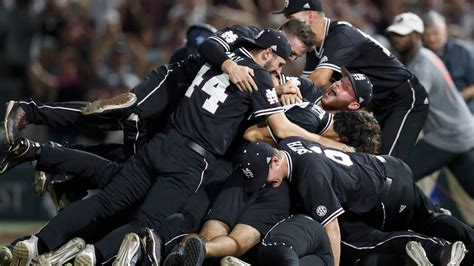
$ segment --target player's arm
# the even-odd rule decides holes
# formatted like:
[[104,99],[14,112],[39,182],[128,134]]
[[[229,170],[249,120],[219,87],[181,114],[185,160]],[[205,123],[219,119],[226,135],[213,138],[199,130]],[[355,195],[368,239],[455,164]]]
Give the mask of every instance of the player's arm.
[[339,226],[337,217],[335,218],[324,227],[325,230],[330,240],[331,244],[331,246],[334,258],[334,265],[338,266],[340,261],[340,243],[341,239]]
[[250,127],[245,131],[244,135],[244,139],[251,142],[256,141],[263,141],[272,145],[276,144],[275,143],[272,138],[268,128],[266,124],[262,125],[261,124],[257,124]]
[[214,257],[235,256],[240,257],[246,252],[253,247],[258,244],[261,239],[261,236],[259,231],[253,227],[245,224],[237,224],[232,230],[229,235],[225,236],[219,236],[206,243],[207,257]]
[[220,69],[229,76],[230,81],[236,85],[240,91],[256,91],[258,88],[253,79],[254,71],[248,67],[239,65],[229,58],[227,53],[232,51],[236,48],[239,47],[240,37],[248,37],[253,38],[252,34],[257,28],[247,28],[240,26],[232,26],[218,32],[214,35],[210,37],[199,46],[199,54],[210,64],[214,67]]
[[329,139],[324,137],[317,134],[311,133],[307,131],[295,124],[288,120],[284,112],[280,112],[271,115],[267,117],[267,122],[270,126],[277,139],[282,139],[293,136],[298,136],[310,141],[319,143],[325,146],[337,149],[348,152],[352,152],[354,150],[352,148],[344,144]]
[[333,70],[329,68],[318,68],[312,72],[308,77],[310,79],[314,82],[317,87],[324,89],[328,88],[331,84],[330,80],[332,76],[333,72]]

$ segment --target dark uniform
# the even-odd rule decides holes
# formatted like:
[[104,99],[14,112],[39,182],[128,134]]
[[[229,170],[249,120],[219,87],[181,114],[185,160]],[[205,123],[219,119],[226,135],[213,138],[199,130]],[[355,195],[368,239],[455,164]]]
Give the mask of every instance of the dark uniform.
[[389,231],[411,229],[420,233],[445,239],[449,241],[462,241],[468,246],[472,244],[474,239],[474,231],[468,226],[451,216],[441,214],[412,181],[410,169],[400,160],[390,156],[377,156],[361,153],[346,153],[328,148],[296,137],[292,137],[279,142],[278,148],[285,151],[289,162],[289,179],[296,192],[296,199],[302,210],[324,226],[345,212],[348,217],[356,217],[375,228],[384,231]]
[[332,253],[331,244],[327,235],[322,226],[310,217],[306,215],[298,214],[281,221],[273,227],[265,236],[259,248],[258,259],[260,265],[283,265],[287,266],[308,265],[334,265],[334,259]]
[[206,171],[214,166],[215,158],[224,154],[239,130],[242,122],[252,113],[257,116],[265,116],[283,111],[279,104],[269,73],[251,59],[248,51],[242,48],[235,55],[234,60],[239,64],[253,68],[259,90],[251,94],[239,92],[225,74],[206,65],[202,67],[172,117],[168,128],[148,142],[137,154],[125,163],[116,177],[98,194],[92,197],[70,205],[54,218],[50,222],[38,235],[45,245],[45,250],[54,250],[92,221],[106,218],[138,201],[144,201],[130,223],[114,231],[100,241],[96,246],[98,260],[111,257],[117,252],[120,242],[125,234],[143,227],[155,228],[166,217],[179,211],[188,198],[199,189],[206,176]]
[[328,68],[341,74],[341,66],[345,66],[350,71],[365,74],[373,84],[373,95],[369,107],[381,126],[382,130],[382,139],[381,154],[388,154],[405,160],[414,145],[428,113],[428,103],[426,91],[413,74],[383,46],[370,36],[344,21],[334,21],[326,19],[323,43],[320,47],[307,54],[306,64],[303,74],[309,75],[317,68]]

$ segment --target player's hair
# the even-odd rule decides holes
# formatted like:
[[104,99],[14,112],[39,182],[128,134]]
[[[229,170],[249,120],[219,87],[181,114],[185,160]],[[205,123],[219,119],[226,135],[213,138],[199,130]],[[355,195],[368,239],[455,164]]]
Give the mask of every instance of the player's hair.
[[282,25],[281,25],[279,29],[285,33],[285,34],[293,36],[303,42],[303,43],[307,48],[307,52],[313,49],[316,44],[316,36],[311,27],[310,24],[304,22],[297,19],[289,19]]
[[344,143],[355,148],[359,152],[363,152],[373,154],[378,154],[380,147],[380,127],[376,119],[370,113],[360,110],[355,111],[342,111],[335,114],[334,119],[334,130],[338,135],[344,139]]

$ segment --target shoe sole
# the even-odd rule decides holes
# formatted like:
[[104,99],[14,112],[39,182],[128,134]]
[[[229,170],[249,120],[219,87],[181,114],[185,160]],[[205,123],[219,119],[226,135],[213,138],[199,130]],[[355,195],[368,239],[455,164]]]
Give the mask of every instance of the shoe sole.
[[9,101],[6,108],[4,119],[4,124],[3,122],[4,129],[5,139],[7,143],[11,144],[15,141],[11,139],[10,139],[7,132],[8,132],[7,119],[11,111],[12,110],[15,103],[15,101]]
[[53,265],[62,265],[66,262],[72,259],[78,254],[85,248],[86,244],[84,240],[80,238],[74,238],[57,250],[50,253],[47,258],[50,264]]
[[0,248],[0,265],[3,266],[7,266],[11,265],[12,259],[13,256],[11,251],[8,247],[4,246],[5,247]]
[[235,257],[229,256],[225,256],[227,257],[222,258],[220,262],[220,266],[250,266],[251,264],[245,262]]
[[30,258],[29,250],[27,245],[21,242],[20,242],[15,245],[15,246],[12,252],[13,256],[11,265],[20,266],[28,266],[30,265],[33,258],[31,256]]
[[[201,241],[197,238],[192,238],[186,242],[184,253],[184,266],[195,266],[200,264],[197,264],[197,263],[202,255],[202,252],[206,252],[202,249]],[[204,257],[205,259],[205,255],[204,253]]]
[[446,265],[451,266],[459,266],[462,261],[464,258],[466,252],[466,248],[464,244],[460,241],[456,241],[458,242],[453,243],[453,246],[451,250],[451,258],[448,264]]
[[45,188],[46,180],[46,176],[45,172],[41,171],[36,171],[35,176],[35,180],[34,185],[35,189],[35,193],[37,196],[41,196],[45,193],[46,187]]
[[407,255],[418,265],[416,266],[430,266],[434,265],[428,260],[425,250],[423,248],[420,243],[412,241],[411,241],[407,243],[405,247]]
[[100,99],[92,102],[82,108],[81,113],[84,115],[88,115],[101,114],[113,111],[127,108],[132,106],[136,103],[137,99],[136,95],[132,93],[127,93],[108,99]]
[[116,258],[112,265],[115,266],[129,266],[134,265],[137,263],[132,261],[138,251],[140,247],[140,239],[137,234],[133,233],[130,233],[125,236],[118,253]]
[[163,263],[164,266],[182,266],[184,263],[184,258],[183,254],[173,253],[171,253],[166,257],[164,262]]
[[74,265],[77,266],[93,266],[94,264],[92,260],[89,256],[83,256],[80,254],[75,258],[74,263]]
[[[161,256],[159,260],[156,255],[157,244],[155,240],[154,235],[151,229],[147,228],[146,229],[146,235],[142,238],[140,239],[145,251],[145,256],[148,257],[149,262],[150,260],[151,265],[159,265],[159,263],[161,258]],[[151,252],[149,252],[150,247],[151,248]],[[151,247],[148,246],[151,244]]]

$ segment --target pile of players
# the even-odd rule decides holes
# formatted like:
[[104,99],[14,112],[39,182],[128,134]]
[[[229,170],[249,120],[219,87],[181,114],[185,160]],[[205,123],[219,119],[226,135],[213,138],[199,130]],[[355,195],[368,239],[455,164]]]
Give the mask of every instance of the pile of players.
[[[199,265],[220,263],[224,265],[317,265],[401,265],[407,263],[422,265],[458,265],[472,262],[474,230],[432,204],[414,183],[411,170],[405,163],[429,110],[426,91],[416,77],[386,49],[368,35],[342,21],[332,21],[324,16],[320,0],[289,0],[282,11],[288,19],[278,30],[253,27],[234,26],[215,33],[199,46],[199,53],[156,68],[131,92],[113,98],[87,103],[74,102],[39,104],[32,101],[12,101],[8,103],[4,123],[5,148],[0,159],[0,174],[24,162],[36,161],[35,185],[39,194],[48,190],[60,212],[39,233],[16,240],[1,250],[4,265],[60,265],[70,261],[77,265],[113,264],[118,265]],[[86,147],[77,145],[41,144],[19,136],[19,131],[29,124],[75,127],[92,127],[107,130],[124,130],[124,145],[106,144]],[[280,72],[284,64],[306,54],[307,61],[305,71],[308,76],[289,77]],[[97,194],[84,198],[90,189],[100,189]]]

